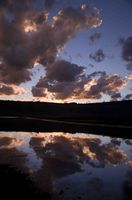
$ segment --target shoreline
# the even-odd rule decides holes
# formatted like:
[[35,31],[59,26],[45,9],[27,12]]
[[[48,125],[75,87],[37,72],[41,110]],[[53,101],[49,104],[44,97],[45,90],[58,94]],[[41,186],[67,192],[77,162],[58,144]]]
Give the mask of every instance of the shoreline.
[[115,137],[128,138],[132,138],[131,131],[132,133],[132,126],[126,125],[99,123],[87,123],[72,121],[68,121],[49,119],[42,119],[30,117],[9,116],[2,116],[4,117],[0,117],[0,131],[18,131],[37,132],[67,132],[72,133],[74,134],[79,132],[81,133],[94,134],[108,136]]

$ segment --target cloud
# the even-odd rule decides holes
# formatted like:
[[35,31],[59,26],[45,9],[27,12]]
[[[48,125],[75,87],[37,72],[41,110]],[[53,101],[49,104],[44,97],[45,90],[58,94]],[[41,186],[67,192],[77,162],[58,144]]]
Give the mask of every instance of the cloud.
[[123,59],[129,62],[132,62],[132,37],[127,38],[124,42],[122,51],[122,55]]
[[37,87],[33,86],[31,91],[32,91],[33,96],[36,97],[46,97],[46,95],[44,89],[40,88],[36,86]]
[[43,97],[44,91],[47,90],[52,93],[56,93],[56,98],[65,98],[69,97],[76,86],[77,83],[83,74],[84,73],[85,67],[76,65],[77,64],[73,64],[64,60],[59,60],[54,63],[48,66],[46,76],[40,79],[36,86],[32,88],[32,92],[34,96],[36,96]]
[[112,97],[116,95],[117,95],[118,91],[119,91],[125,87],[127,82],[126,80],[121,78],[120,76],[115,74],[116,75],[110,75],[104,74],[106,75],[102,75],[97,81],[95,85],[91,86],[91,87],[88,92],[85,93],[87,94],[85,94],[87,98],[100,99],[102,96],[102,94],[106,94]]
[[132,61],[130,64],[129,62],[126,66],[127,70],[131,71],[132,69]]
[[104,71],[96,71],[88,75],[88,78],[92,78],[96,76],[105,76],[106,74],[106,72]]
[[[91,78],[92,76],[92,74],[90,78],[90,76],[86,78],[85,83],[85,85],[83,81],[81,86],[81,83],[76,85],[72,94],[75,98],[96,99],[100,99],[102,96],[102,94],[106,94],[111,96],[115,95],[112,93],[115,93],[120,90],[119,89],[123,88],[126,82],[122,80],[119,76],[113,76],[103,75],[98,79]],[[82,89],[83,86],[83,91]],[[88,86],[90,87],[87,87]]]
[[1,28],[0,37],[0,62],[1,60],[0,67],[0,80],[4,83],[12,83],[17,84],[30,80],[30,74],[28,70],[29,69],[30,69],[33,64],[33,56],[29,43],[29,39],[22,29],[22,27],[16,22],[11,21],[11,22],[7,20],[3,13],[1,13],[0,16],[0,24]]
[[[112,75],[107,75],[106,72],[102,71],[98,71],[94,72],[93,73],[88,75],[83,73],[83,71],[85,68],[69,63],[65,61],[59,61],[55,64],[58,66],[52,68],[52,67],[47,69],[50,69],[49,74],[47,72],[47,75],[39,80],[39,82],[32,88],[37,91],[37,95],[41,95],[38,97],[43,97],[43,93],[47,95],[47,96],[52,95],[53,99],[63,99],[61,100],[68,99],[101,99],[103,94],[109,95],[113,101],[114,100],[118,99],[121,97],[120,90],[124,88],[126,85],[129,79],[125,79],[116,74]],[[63,68],[64,70],[66,66],[66,70],[63,71],[59,70],[59,66]],[[55,68],[58,73],[53,73],[52,75],[52,69],[54,72]],[[70,72],[71,76],[68,75]],[[72,70],[72,66],[73,68],[75,70]],[[64,67],[61,66],[64,64]]]
[[93,53],[89,54],[89,58],[92,59],[97,62],[101,62],[105,59],[105,55],[102,49],[98,49],[93,55]]
[[127,77],[128,80],[131,81],[132,81],[132,74],[128,74]]
[[61,0],[45,0],[45,8],[49,10],[50,9],[54,6],[54,4],[58,2],[59,1]]
[[118,44],[121,45],[123,45],[125,41],[125,38],[124,37],[120,37],[118,40]]
[[[26,82],[31,80],[32,76],[31,71],[36,61],[44,66],[47,72],[47,78],[52,79],[58,79],[58,81],[64,78],[66,82],[76,78],[76,73],[79,74],[79,72],[74,72],[75,65],[71,65],[71,71],[65,67],[66,63],[62,65],[63,69],[62,70],[60,65],[55,71],[50,69],[54,66],[56,68],[57,57],[59,53],[63,50],[65,44],[75,36],[78,32],[82,30],[96,27],[102,24],[97,12],[92,13],[90,9],[87,6],[82,9],[81,7],[76,8],[70,7],[65,8],[60,11],[54,16],[49,21],[48,17],[48,13],[43,6],[40,9],[40,2],[35,3],[35,0],[26,0],[22,1],[12,0],[7,0],[5,1],[0,1],[0,25],[1,29],[0,34],[0,81],[5,84],[14,84],[18,85]],[[41,2],[49,9],[57,1],[53,0],[48,0]],[[57,75],[57,71],[56,70],[60,70],[61,74]],[[34,94],[37,91],[33,88]],[[62,71],[65,71],[63,76]]]
[[[0,2],[0,24],[1,28],[0,37],[0,82],[1,80],[0,95],[6,95],[19,94],[19,93],[14,86],[31,80],[32,76],[31,71],[36,61],[44,66],[46,71],[46,76],[41,78],[37,84],[32,89],[33,96],[38,97],[36,96],[46,97],[48,93],[52,93],[54,98],[61,99],[73,98],[100,99],[104,93],[108,95],[113,99],[117,99],[120,98],[120,90],[126,85],[126,81],[117,75],[109,75],[96,72],[90,75],[85,74],[85,67],[81,66],[62,60],[57,59],[58,54],[62,51],[66,43],[73,38],[78,32],[82,30],[96,27],[100,25],[101,21],[99,18],[98,13],[92,13],[90,7],[86,6],[64,8],[49,20],[48,17],[48,12],[57,1],[53,0],[49,1],[44,1],[44,5],[48,11],[41,9],[37,3],[35,4],[33,0],[24,0],[23,2],[17,1],[7,0]],[[132,53],[132,38],[128,37],[122,44],[122,56],[124,60],[128,62],[127,69],[131,71]],[[105,59],[105,55],[102,49],[98,49],[95,53],[91,53],[89,57],[97,62],[101,62]],[[95,32],[94,34],[90,36],[90,40],[94,42],[101,37],[100,33]]]
[[111,96],[111,98],[114,102],[115,101],[121,98],[121,94],[118,92],[119,93],[114,92]]
[[13,88],[9,86],[5,85],[0,85],[0,95],[4,95],[2,94],[6,95],[10,95],[15,94],[15,92]]
[[128,94],[122,99],[127,100],[132,100],[132,93]]
[[85,67],[79,66],[75,64],[73,64],[64,60],[59,60],[57,61],[48,67],[47,73],[47,77],[49,80],[53,80],[61,82],[69,82],[74,81],[79,78],[77,77],[80,76],[84,71]]
[[89,66],[90,67],[92,67],[93,69],[94,65],[90,63]]
[[75,33],[83,29],[88,29],[94,27],[99,26],[102,22],[98,17],[97,13],[91,13],[91,12],[87,6],[83,9],[82,10],[80,6],[78,9],[76,9],[72,7],[68,7],[59,12],[58,15],[53,18],[54,20],[54,26],[58,28],[62,28],[66,29],[67,33]]
[[25,92],[24,88],[15,86],[13,85],[8,85],[0,83],[0,96],[3,95],[13,95],[24,94],[26,91]]
[[126,68],[127,66],[127,70],[132,70],[132,37],[128,37],[124,42],[122,48],[122,58],[126,61],[128,62]]
[[23,0],[23,2],[15,0],[1,0],[0,2],[0,6],[1,8],[5,8],[9,10],[10,11],[14,12],[17,11],[18,8],[20,12],[20,10],[25,10],[29,5],[30,3],[30,6],[33,1],[34,0]]
[[93,33],[93,34],[89,36],[89,40],[93,43],[100,39],[101,37],[101,33],[97,32]]
[[21,69],[11,68],[10,66],[3,64],[1,65],[0,66],[0,78],[1,82],[5,83],[6,84],[10,84],[8,85],[13,84],[18,85],[23,82],[23,83],[31,80],[31,75],[32,75],[31,71],[30,71],[27,69]]

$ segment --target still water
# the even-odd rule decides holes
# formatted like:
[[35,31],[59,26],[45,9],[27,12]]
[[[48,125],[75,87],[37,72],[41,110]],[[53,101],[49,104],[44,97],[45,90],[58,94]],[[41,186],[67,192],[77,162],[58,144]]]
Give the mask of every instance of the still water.
[[62,199],[66,200],[85,199],[103,200],[124,199],[131,199],[132,191],[132,139],[127,139],[106,137],[97,135],[78,133],[74,134],[57,132],[50,133],[8,132],[0,132],[0,166],[4,165],[10,166],[21,173],[26,173],[36,187],[49,194],[52,199]]

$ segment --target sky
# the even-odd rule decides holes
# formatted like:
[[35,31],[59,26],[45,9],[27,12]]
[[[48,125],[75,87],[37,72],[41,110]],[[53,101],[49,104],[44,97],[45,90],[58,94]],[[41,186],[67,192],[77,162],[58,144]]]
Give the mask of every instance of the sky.
[[131,13],[132,9],[132,0],[43,0],[0,0],[0,100],[7,100],[34,101],[67,102],[87,103],[124,100],[132,100],[132,94],[132,17]]

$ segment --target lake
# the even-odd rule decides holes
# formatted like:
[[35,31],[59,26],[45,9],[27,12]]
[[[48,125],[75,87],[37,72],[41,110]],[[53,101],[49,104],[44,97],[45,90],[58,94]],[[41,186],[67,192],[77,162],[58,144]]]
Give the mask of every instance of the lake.
[[[34,191],[36,195],[42,194],[38,200],[45,194],[45,199],[56,199],[73,200],[77,199],[90,200],[92,199],[97,200],[106,200],[120,199],[125,200],[132,199],[132,139],[127,139],[96,135],[89,133],[86,134],[82,133],[70,134],[72,133],[54,132],[39,133],[31,132],[6,132],[0,131],[0,170],[1,168],[0,177],[0,185],[6,197],[6,191],[14,195],[22,195],[22,197],[30,197],[29,190],[31,190],[32,196]],[[25,183],[30,182],[28,191],[24,188],[28,187]],[[31,199],[35,199],[35,197]]]

